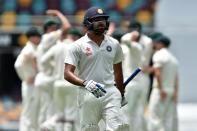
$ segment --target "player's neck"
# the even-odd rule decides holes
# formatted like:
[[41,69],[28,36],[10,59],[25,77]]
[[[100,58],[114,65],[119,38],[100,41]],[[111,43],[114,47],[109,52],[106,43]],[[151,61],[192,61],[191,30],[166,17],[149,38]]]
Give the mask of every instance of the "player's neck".
[[104,35],[97,35],[93,33],[87,33],[88,37],[93,41],[94,41],[99,47],[104,39]]

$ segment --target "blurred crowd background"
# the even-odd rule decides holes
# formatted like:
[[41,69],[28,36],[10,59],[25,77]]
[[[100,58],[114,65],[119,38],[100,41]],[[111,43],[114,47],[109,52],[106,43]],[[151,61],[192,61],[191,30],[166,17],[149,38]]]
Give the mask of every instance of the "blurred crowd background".
[[66,15],[74,26],[80,27],[86,9],[95,5],[103,8],[110,14],[110,21],[114,22],[117,26],[119,28],[125,31],[128,24],[131,20],[135,19],[142,23],[144,27],[144,32],[148,34],[153,31],[160,31],[169,35],[173,42],[171,50],[173,50],[180,61],[180,71],[181,81],[180,102],[185,103],[197,103],[196,88],[197,84],[196,83],[197,73],[196,71],[197,63],[195,59],[197,46],[195,42],[197,31],[197,18],[196,13],[197,0],[191,0],[187,2],[183,0],[110,0],[0,0],[0,125],[5,125],[8,121],[17,122],[21,111],[21,84],[19,79],[17,76],[13,66],[16,58],[18,54],[23,47],[27,40],[27,38],[24,34],[27,29],[32,25],[41,27],[46,17],[44,12],[48,9],[58,9]]

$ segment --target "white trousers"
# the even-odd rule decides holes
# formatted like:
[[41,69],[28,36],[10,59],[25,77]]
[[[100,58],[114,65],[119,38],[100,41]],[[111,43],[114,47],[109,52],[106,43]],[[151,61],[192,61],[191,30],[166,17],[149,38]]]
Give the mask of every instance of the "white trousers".
[[63,122],[64,127],[63,125],[65,131],[78,131],[79,125],[78,109],[77,102],[78,87],[75,86],[71,84],[64,80],[56,80],[54,84],[54,104],[56,108],[55,113],[57,115],[61,114],[63,115],[62,117],[66,120],[64,124]]
[[149,131],[177,131],[178,129],[177,130],[178,125],[177,120],[177,114],[176,105],[172,98],[172,94],[174,94],[170,91],[171,92],[166,91],[167,93],[167,97],[165,101],[161,101],[160,99],[160,95],[159,90],[158,88],[154,88],[152,93],[151,96],[149,106],[149,110],[150,114],[149,119]]
[[126,99],[128,102],[128,104],[122,109],[125,114],[127,120],[128,120],[130,127],[130,131],[146,131],[147,129],[145,117],[144,115],[146,102],[148,89],[148,86],[144,86],[144,84],[138,83],[133,83],[131,82],[126,88],[125,95]]
[[22,110],[20,118],[19,130],[22,131],[38,131],[38,122],[37,124],[38,117],[39,101],[39,99],[37,99],[39,94],[37,93],[39,93],[35,88],[33,85],[28,85],[25,83],[23,83],[22,86]]
[[124,118],[123,113],[122,114],[120,107],[121,109],[120,101],[121,103],[121,95],[119,91],[116,87],[112,86],[113,87],[107,87],[105,88],[107,92],[106,95],[100,98],[97,98],[92,94],[86,90],[85,89],[81,89],[79,93],[79,97],[80,115],[80,126],[81,130],[79,131],[99,131],[98,123],[102,118],[104,121],[106,126],[105,131],[129,131],[129,127],[125,120],[122,118]]
[[39,92],[40,107],[39,110],[39,116],[38,121],[40,127],[41,125],[45,120],[49,118],[54,114],[53,99],[53,82],[54,82],[53,78],[50,77],[41,72],[36,76],[35,83],[35,87],[38,88]]

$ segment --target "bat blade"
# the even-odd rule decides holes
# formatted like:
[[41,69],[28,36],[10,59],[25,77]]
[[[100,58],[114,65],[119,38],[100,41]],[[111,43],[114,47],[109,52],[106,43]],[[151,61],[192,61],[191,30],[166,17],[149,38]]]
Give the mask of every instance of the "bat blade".
[[139,68],[135,69],[135,70],[127,79],[124,83],[125,88],[129,82],[134,78],[135,78],[135,77],[141,70],[141,68]]

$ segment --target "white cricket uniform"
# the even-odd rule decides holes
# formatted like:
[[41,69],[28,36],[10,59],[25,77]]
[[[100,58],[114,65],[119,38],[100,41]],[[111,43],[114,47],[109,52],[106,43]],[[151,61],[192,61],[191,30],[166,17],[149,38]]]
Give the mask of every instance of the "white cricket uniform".
[[47,64],[43,65],[41,61],[41,60],[43,56],[50,48],[56,44],[57,40],[59,40],[61,36],[62,31],[61,30],[57,30],[49,33],[44,34],[42,37],[41,42],[38,47],[37,54],[37,63],[39,72],[36,77],[35,81],[35,85],[39,91],[40,93],[40,104],[39,119],[38,121],[40,126],[45,120],[53,115],[54,109],[51,103],[52,99],[53,87],[54,78],[52,77],[51,77],[53,69],[54,65],[53,67],[54,62],[53,61],[47,62],[50,64],[46,65]]
[[[145,73],[140,72],[127,86],[125,90],[125,96],[128,102],[128,103],[123,109],[123,111],[127,117],[127,119],[130,125],[130,130],[133,131],[137,130],[138,131],[145,131],[146,129],[146,124],[144,116],[144,111],[147,95],[147,94],[149,87],[149,82],[150,82],[148,74],[143,74]],[[151,59],[152,53],[152,43],[151,39],[144,35],[142,35],[139,41],[139,43],[137,42],[131,41],[132,35],[132,33],[126,33],[121,39],[121,46],[123,50],[124,58],[123,65],[123,69],[124,79],[127,79],[136,68],[141,67],[145,65],[148,66]]]
[[38,129],[37,121],[38,117],[38,105],[39,100],[37,98],[38,92],[36,92],[34,83],[30,84],[26,81],[28,81],[28,79],[35,77],[37,73],[35,66],[33,63],[35,56],[37,46],[36,46],[32,43],[29,40],[26,45],[22,50],[20,53],[17,58],[14,66],[20,79],[22,80],[22,113],[21,113],[19,129],[21,131],[37,131]]
[[81,88],[79,92],[78,100],[80,108],[80,117],[81,131],[99,131],[98,123],[102,118],[106,123],[106,131],[129,131],[128,126],[121,117],[123,117],[120,109],[121,105],[120,106],[121,100],[121,94],[115,86],[113,65],[121,62],[123,58],[122,50],[117,40],[116,40],[111,37],[105,35],[104,39],[100,46],[100,47],[95,43],[88,38],[87,34],[81,38],[73,43],[68,50],[66,56],[65,63],[73,65],[78,68],[78,75],[81,79],[86,80],[93,80],[100,83],[105,85],[105,90],[107,91],[106,95],[100,98],[97,98],[92,94],[84,88]]
[[[72,42],[71,40],[67,39],[63,40],[65,41],[58,41],[57,44],[50,48],[43,56],[41,62],[42,64],[46,65],[50,64],[47,62],[53,61],[53,67],[54,65],[52,76],[50,77],[54,77],[54,83],[53,96],[55,111],[55,115],[66,118],[66,119],[73,120],[77,125],[77,98],[77,88],[72,84],[68,82],[64,79],[64,62],[66,53],[66,49]],[[69,130],[70,126],[67,126],[64,129],[67,130]],[[66,123],[66,125],[70,124],[68,123]]]
[[149,107],[150,115],[149,125],[150,131],[177,131],[177,116],[176,105],[172,98],[173,94],[175,90],[176,77],[178,73],[178,62],[176,58],[171,54],[167,48],[162,48],[153,55],[153,66],[156,68],[160,68],[161,70],[161,76],[162,86],[166,93],[167,93],[167,97],[165,101],[161,101],[160,99],[160,95],[158,87],[156,77],[154,80],[153,85],[153,90],[150,99]]

